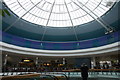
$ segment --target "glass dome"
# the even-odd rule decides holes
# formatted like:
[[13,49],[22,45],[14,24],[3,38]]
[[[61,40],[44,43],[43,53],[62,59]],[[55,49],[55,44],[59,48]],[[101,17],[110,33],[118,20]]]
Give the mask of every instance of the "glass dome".
[[112,0],[4,0],[4,1],[10,10],[14,12],[18,17],[23,19],[29,22],[40,25],[44,26],[57,27],[68,27],[75,26],[87,23],[94,20],[95,19],[102,16],[104,14],[114,5],[114,1],[113,3]]

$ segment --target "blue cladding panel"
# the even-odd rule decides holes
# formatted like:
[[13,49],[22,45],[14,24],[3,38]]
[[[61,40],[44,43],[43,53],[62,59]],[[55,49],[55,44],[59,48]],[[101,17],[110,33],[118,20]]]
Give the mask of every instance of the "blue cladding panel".
[[[85,49],[90,48],[97,47],[113,43],[119,41],[120,39],[118,36],[119,36],[120,31],[116,32],[115,32],[105,36],[89,40],[85,41],[68,42],[50,42],[42,41],[44,42],[30,40],[28,39],[23,38],[8,34],[9,33],[2,32],[2,34],[0,34],[2,37],[2,41],[7,43],[12,44],[23,47],[38,49],[49,50],[72,50],[81,49]],[[42,46],[41,44],[42,42]]]

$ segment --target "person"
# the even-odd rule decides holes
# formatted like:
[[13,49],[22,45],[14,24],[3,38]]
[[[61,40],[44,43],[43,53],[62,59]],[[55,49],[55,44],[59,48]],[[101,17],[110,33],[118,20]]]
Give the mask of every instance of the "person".
[[88,70],[89,70],[88,66],[84,63],[82,64],[80,70],[81,68],[81,72],[82,80],[87,80],[88,76]]

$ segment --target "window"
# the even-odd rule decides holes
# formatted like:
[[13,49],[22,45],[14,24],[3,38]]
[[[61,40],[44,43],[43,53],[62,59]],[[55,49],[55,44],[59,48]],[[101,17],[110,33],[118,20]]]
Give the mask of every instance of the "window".
[[115,3],[110,0],[4,0],[4,1],[8,7],[9,8],[20,18],[32,23],[44,26],[57,27],[68,27],[75,26],[87,23],[92,21],[96,18],[100,17],[108,11],[114,4]]

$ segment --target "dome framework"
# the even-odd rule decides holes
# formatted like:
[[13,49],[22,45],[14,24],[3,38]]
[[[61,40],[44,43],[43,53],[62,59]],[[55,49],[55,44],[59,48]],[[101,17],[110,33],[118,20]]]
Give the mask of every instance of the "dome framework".
[[3,0],[10,9],[12,11],[20,18],[21,18],[29,22],[40,25],[44,26],[57,27],[71,27],[87,23],[92,21],[100,17],[106,13],[114,4],[115,3],[110,0],[73,0],[75,1],[71,0]]

